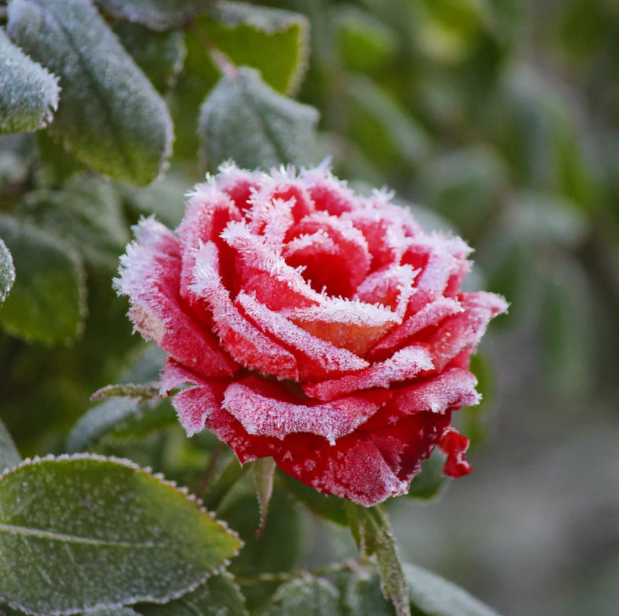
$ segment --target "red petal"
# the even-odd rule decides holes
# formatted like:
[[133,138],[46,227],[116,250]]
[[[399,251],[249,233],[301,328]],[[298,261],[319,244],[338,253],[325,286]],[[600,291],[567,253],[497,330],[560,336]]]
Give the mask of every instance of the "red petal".
[[427,348],[422,346],[417,346],[406,348],[396,353],[389,359],[381,363],[372,366],[355,374],[319,383],[303,385],[303,389],[308,395],[323,400],[332,400],[340,396],[356,391],[375,388],[388,388],[392,383],[410,379],[423,371],[430,371],[433,367],[432,356]]
[[441,449],[447,456],[444,469],[444,474],[454,478],[459,478],[473,471],[464,454],[468,448],[470,443],[469,439],[459,434],[455,428],[451,427],[444,433],[439,445]]
[[185,429],[189,437],[203,430],[210,415],[221,407],[225,385],[223,382],[213,382],[203,385],[184,389],[173,397],[172,404],[177,412],[181,424]]
[[167,228],[151,219],[140,222],[137,234],[140,242],[129,246],[126,255],[121,258],[120,278],[115,282],[119,291],[129,297],[131,304],[130,317],[135,327],[145,338],[154,340],[158,346],[176,360],[205,376],[230,376],[238,367],[222,350],[211,331],[203,325],[189,309],[178,293],[180,284],[181,260],[169,253],[178,240]]
[[219,275],[219,264],[215,245],[210,242],[204,245],[197,254],[194,272],[194,283],[190,289],[196,296],[206,301],[212,310],[213,320],[223,346],[238,362],[247,367],[278,378],[298,380],[299,374],[296,359],[290,352],[252,325],[238,310],[231,301],[229,293],[222,284]]
[[[352,432],[378,410],[386,400],[385,394],[360,396],[352,396],[338,400],[332,403],[310,406],[275,398],[270,395],[263,395],[250,386],[240,383],[233,383],[226,389],[223,407],[240,422],[249,435],[269,436],[281,439],[288,435],[296,433],[309,433],[323,437],[332,444],[338,439]],[[282,389],[281,394],[285,395]]]
[[241,292],[237,298],[237,302],[242,308],[244,312],[261,330],[270,334],[295,355],[299,368],[299,380],[317,380],[331,377],[339,374],[363,369],[368,366],[367,362],[351,352],[337,347],[327,342],[313,336],[280,314],[270,310],[251,296]]

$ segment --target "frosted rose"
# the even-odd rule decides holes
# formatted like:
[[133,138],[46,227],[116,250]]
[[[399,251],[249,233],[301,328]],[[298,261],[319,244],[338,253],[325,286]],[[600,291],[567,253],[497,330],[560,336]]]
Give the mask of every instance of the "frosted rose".
[[322,492],[344,497],[368,506],[407,491],[409,482],[437,444],[448,454],[445,472],[456,477],[471,471],[463,454],[469,442],[450,426],[452,411],[480,401],[468,363],[491,318],[507,309],[504,299],[489,293],[462,293],[459,286],[470,269],[469,248],[459,237],[425,233],[407,211],[389,203],[389,196],[378,192],[369,198],[359,197],[322,167],[301,172],[248,172],[230,165],[191,192],[185,217],[176,234],[150,217],[136,226],[136,239],[122,259],[117,289],[131,299],[130,317],[138,331],[169,354],[161,385],[164,394],[181,385],[189,385],[172,398],[180,420],[190,436],[207,427],[234,450],[241,463],[272,455],[280,469]]

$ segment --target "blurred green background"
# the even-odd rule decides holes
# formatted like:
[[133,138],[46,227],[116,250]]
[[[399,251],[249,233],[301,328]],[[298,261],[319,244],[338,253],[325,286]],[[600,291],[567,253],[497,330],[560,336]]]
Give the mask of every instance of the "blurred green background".
[[[422,506],[396,501],[391,509],[404,558],[451,578],[507,616],[615,616],[619,600],[619,334],[619,3],[615,0],[360,0],[356,2],[285,0],[258,3],[305,14],[311,25],[307,73],[296,96],[321,112],[316,162],[331,155],[335,173],[363,192],[370,186],[394,188],[397,202],[411,208],[425,228],[453,229],[474,247],[477,266],[468,285],[502,293],[511,303],[510,314],[491,325],[476,367],[486,375],[486,400],[479,409],[460,413],[461,430],[472,438],[473,474],[452,484],[437,503]],[[141,215],[155,212],[166,224],[175,225],[183,214],[183,193],[202,178],[196,132],[199,105],[219,78],[193,28],[165,41],[175,62],[174,49],[185,48],[184,69],[175,80],[161,70],[149,73],[172,110],[176,136],[171,167],[162,181],[140,190],[109,183],[98,176],[79,179],[80,165],[42,133],[0,137],[0,209],[36,217],[49,189],[100,196],[110,214],[86,258],[89,315],[81,338],[69,346],[45,347],[0,333],[0,413],[25,455],[59,451],[69,429],[85,410],[92,391],[114,381],[142,343],[131,335],[125,304],[110,291],[117,258],[128,238],[127,226]],[[351,548],[338,532],[325,543],[324,530],[314,529],[305,550],[306,563],[322,562]],[[175,432],[169,448],[186,449],[180,458],[203,461]]]

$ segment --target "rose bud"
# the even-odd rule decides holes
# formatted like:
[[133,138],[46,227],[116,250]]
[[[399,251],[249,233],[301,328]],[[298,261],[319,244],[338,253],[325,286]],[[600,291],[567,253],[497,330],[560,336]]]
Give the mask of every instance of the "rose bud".
[[504,298],[486,292],[464,293],[459,286],[471,267],[469,247],[457,236],[424,232],[408,211],[390,203],[388,194],[377,192],[370,198],[358,196],[323,167],[301,171],[248,172],[229,164],[191,192],[185,216],[176,233],[149,217],[135,227],[136,238],[122,258],[117,290],[130,298],[130,317],[136,329],[169,355],[160,384],[163,395],[184,384],[172,401],[188,436],[208,428],[233,449],[241,464],[270,455],[284,472],[324,493],[340,496],[367,506],[407,492],[411,479],[438,444],[447,454],[445,472],[456,477],[471,471],[464,454],[468,441],[451,427],[452,412],[480,401],[468,363],[491,319],[508,308]]

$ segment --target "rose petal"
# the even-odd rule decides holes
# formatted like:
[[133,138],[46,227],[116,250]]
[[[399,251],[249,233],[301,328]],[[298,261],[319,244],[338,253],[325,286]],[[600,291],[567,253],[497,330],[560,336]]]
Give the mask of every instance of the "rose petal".
[[387,308],[358,301],[338,298],[322,298],[322,305],[313,307],[285,309],[280,312],[294,323],[317,338],[330,342],[337,347],[346,349],[362,357],[371,348],[391,329],[401,321],[400,317]]
[[139,224],[136,233],[140,243],[134,242],[127,248],[127,254],[121,257],[120,277],[115,281],[115,286],[120,293],[128,296],[131,302],[130,317],[135,327],[145,338],[154,340],[159,347],[179,362],[206,376],[230,376],[238,366],[220,348],[215,336],[188,309],[178,292],[180,284],[181,260],[174,254],[178,239],[164,226],[152,219],[146,219]]
[[444,434],[440,442],[440,448],[447,456],[444,469],[444,474],[454,478],[458,478],[473,472],[464,454],[468,448],[470,443],[469,439],[461,435],[451,426]]
[[243,212],[250,207],[250,199],[254,191],[258,190],[260,186],[260,174],[240,169],[232,163],[226,163],[219,168],[220,172],[216,177],[217,186],[232,199],[239,211]]
[[327,293],[333,296],[349,297],[369,273],[370,256],[365,238],[361,232],[353,226],[351,222],[322,212],[317,212],[304,218],[293,228],[293,237],[311,236],[319,232],[327,235],[332,241],[324,251],[325,243],[321,242],[308,246],[306,242],[301,245],[292,243],[287,246],[284,253],[287,263],[294,267],[305,267],[303,277],[309,281],[313,289],[319,292],[325,289]]
[[425,346],[415,346],[406,348],[396,353],[392,357],[385,361],[367,368],[357,373],[347,376],[314,384],[303,385],[303,389],[308,395],[321,400],[332,400],[340,396],[356,391],[374,388],[388,388],[392,383],[410,379],[423,371],[431,370],[434,366],[430,352]]
[[233,383],[226,388],[223,407],[238,420],[249,434],[275,437],[281,439],[290,434],[297,433],[309,433],[323,437],[332,444],[338,439],[352,432],[376,412],[390,396],[383,393],[375,396],[351,396],[332,403],[310,406],[266,396],[245,384]]
[[248,317],[263,331],[271,334],[291,351],[297,359],[299,368],[300,380],[327,378],[335,374],[361,370],[369,365],[366,361],[349,351],[337,347],[311,335],[280,314],[270,310],[245,292],[241,292],[236,300]]
[[475,293],[465,293],[460,296],[460,302],[463,308],[463,312],[450,317],[431,338],[429,341],[437,370],[442,370],[450,360],[457,356],[462,350],[474,350],[485,332],[489,322],[492,318],[507,311],[508,303],[501,297],[492,293],[482,292]]
[[417,312],[405,320],[400,326],[395,328],[369,352],[369,358],[379,358],[388,357],[400,347],[408,342],[413,336],[426,328],[438,325],[442,321],[449,316],[463,312],[463,306],[455,299],[442,297],[427,304]]
[[207,418],[215,411],[220,408],[223,400],[223,394],[225,387],[225,383],[219,382],[220,383],[212,382],[201,386],[191,387],[183,390],[177,394],[172,399],[172,403],[178,415],[180,423],[185,429],[189,437],[205,429]]
[[308,285],[299,271],[288,265],[274,247],[266,242],[262,237],[253,235],[247,223],[230,223],[221,237],[237,252],[236,261],[240,287],[248,293],[254,293],[259,301],[273,310],[278,310],[289,306],[306,307],[320,304],[321,296]]
[[278,378],[298,380],[299,376],[297,361],[292,354],[255,327],[245,318],[240,313],[231,301],[229,293],[222,284],[219,274],[219,265],[216,247],[210,242],[203,245],[196,257],[194,272],[194,282],[191,287],[192,292],[206,301],[212,310],[213,320],[222,344],[235,360],[247,367]]

